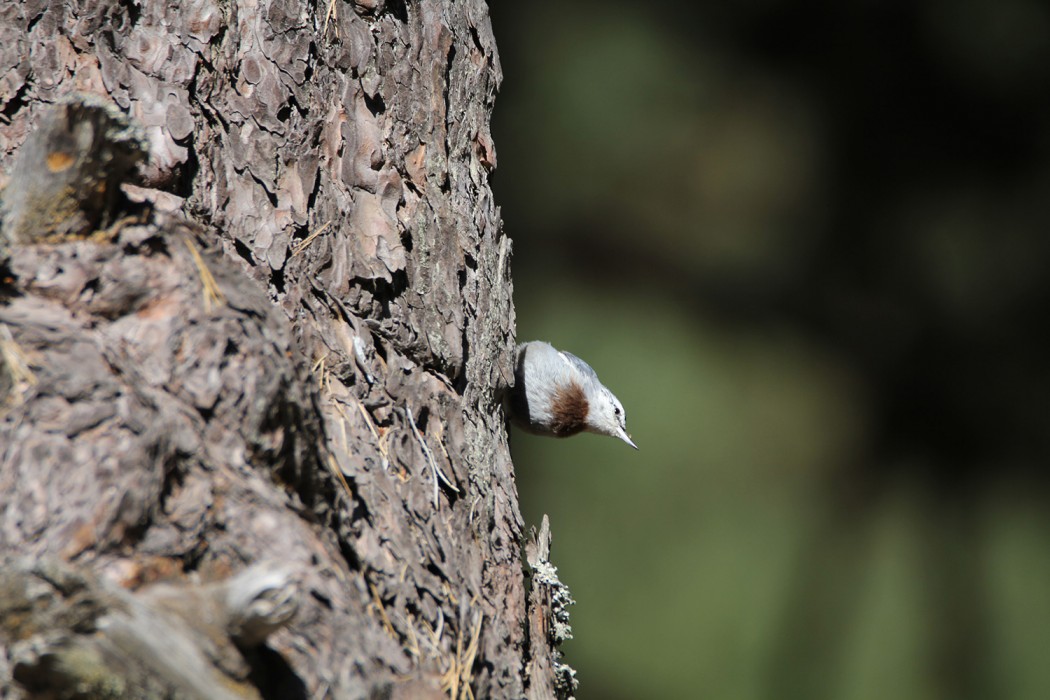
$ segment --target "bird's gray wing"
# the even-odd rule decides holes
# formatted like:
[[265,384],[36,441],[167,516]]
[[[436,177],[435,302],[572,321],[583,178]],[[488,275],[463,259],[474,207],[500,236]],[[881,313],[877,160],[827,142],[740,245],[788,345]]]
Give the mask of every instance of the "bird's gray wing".
[[584,361],[578,357],[566,351],[559,351],[559,353],[571,366],[584,375],[593,378],[594,380],[598,380],[596,372]]

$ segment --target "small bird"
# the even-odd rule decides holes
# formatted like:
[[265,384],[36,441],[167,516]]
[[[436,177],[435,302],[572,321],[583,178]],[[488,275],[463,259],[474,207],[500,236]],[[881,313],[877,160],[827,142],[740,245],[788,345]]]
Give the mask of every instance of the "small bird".
[[618,438],[638,450],[625,428],[625,413],[621,403],[599,380],[595,371],[584,361],[568,352],[560,351],[543,341],[531,341],[519,345],[516,350],[515,367],[515,383],[508,394],[505,405],[512,420],[523,429],[534,434],[557,437],[567,437],[585,431]]

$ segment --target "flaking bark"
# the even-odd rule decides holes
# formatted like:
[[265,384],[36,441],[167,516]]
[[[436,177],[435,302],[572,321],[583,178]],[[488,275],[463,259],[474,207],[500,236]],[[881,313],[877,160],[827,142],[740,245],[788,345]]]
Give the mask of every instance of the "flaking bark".
[[[59,560],[130,590],[157,580],[202,584],[227,579],[253,562],[277,558],[296,572],[302,591],[298,614],[267,642],[265,671],[244,677],[265,697],[549,696],[553,674],[525,672],[544,654],[553,659],[552,641],[525,631],[549,613],[549,596],[528,596],[520,557],[522,529],[499,398],[511,369],[514,325],[509,241],[502,233],[487,177],[495,162],[488,121],[501,74],[486,7],[480,0],[373,3],[124,3],[113,0],[22,0],[0,8],[0,152],[10,193],[12,155],[52,106],[73,92],[92,93],[127,113],[144,133],[150,153],[137,184],[69,236],[9,232],[0,299],[2,417],[0,421],[0,547],[38,561]],[[7,684],[0,697],[20,697],[25,689]]]

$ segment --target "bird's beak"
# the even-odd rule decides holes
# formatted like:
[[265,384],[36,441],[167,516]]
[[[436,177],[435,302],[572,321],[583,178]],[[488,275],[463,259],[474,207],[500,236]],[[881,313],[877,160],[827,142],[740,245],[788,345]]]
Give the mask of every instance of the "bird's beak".
[[639,449],[632,440],[630,435],[625,432],[627,431],[619,430],[617,436],[633,448],[637,450]]

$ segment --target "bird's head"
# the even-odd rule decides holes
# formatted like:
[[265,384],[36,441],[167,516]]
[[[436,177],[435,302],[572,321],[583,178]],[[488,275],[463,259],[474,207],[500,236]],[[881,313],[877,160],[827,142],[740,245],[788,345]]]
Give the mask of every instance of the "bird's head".
[[587,420],[587,427],[588,431],[621,439],[633,448],[638,449],[627,432],[625,412],[621,403],[606,387],[600,384],[591,397]]

